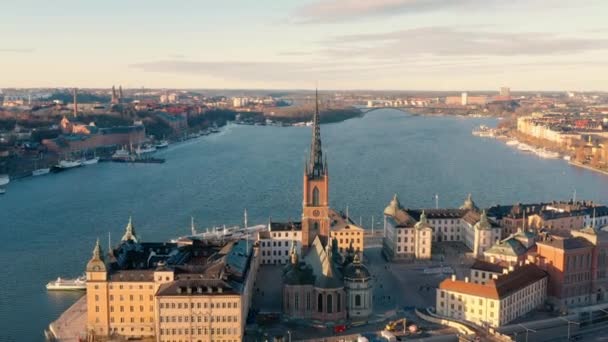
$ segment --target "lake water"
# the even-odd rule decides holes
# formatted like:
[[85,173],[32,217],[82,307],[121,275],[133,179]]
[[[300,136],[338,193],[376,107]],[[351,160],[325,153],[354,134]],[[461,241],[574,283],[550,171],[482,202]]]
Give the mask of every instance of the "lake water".
[[[47,293],[43,285],[59,276],[76,276],[82,273],[98,236],[106,247],[108,231],[117,242],[131,214],[140,239],[150,241],[167,239],[189,233],[190,217],[194,216],[197,226],[204,227],[223,224],[241,224],[244,207],[248,210],[250,224],[267,222],[269,216],[277,220],[300,219],[303,164],[311,138],[311,128],[248,126],[229,125],[220,133],[173,146],[157,154],[167,159],[166,164],[158,165],[104,163],[37,178],[19,180],[9,183],[7,194],[0,198],[0,341],[37,341],[43,339],[43,330],[78,298],[74,293]],[[440,207],[459,206],[470,191],[479,206],[570,198],[576,188],[577,197],[608,203],[608,176],[569,166],[564,160],[545,160],[507,146],[503,142],[471,136],[471,130],[481,124],[494,125],[496,120],[411,116],[396,110],[377,110],[361,118],[321,126],[323,145],[328,157],[330,178],[330,201],[333,208],[344,209],[348,204],[350,216],[357,221],[362,217],[364,226],[370,226],[372,214],[380,222],[382,211],[395,192],[399,194],[401,203],[408,207],[435,207],[434,194],[439,194]]]

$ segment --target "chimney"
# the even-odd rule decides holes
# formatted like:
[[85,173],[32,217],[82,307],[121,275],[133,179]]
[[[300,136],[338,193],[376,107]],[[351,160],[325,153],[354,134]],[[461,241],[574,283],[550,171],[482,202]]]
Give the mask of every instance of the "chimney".
[[495,256],[491,256],[490,258],[490,262],[493,263],[497,262],[496,261],[496,260]]
[[492,279],[498,279],[498,275],[496,274],[492,274]]
[[456,281],[456,275],[454,274],[452,274],[451,279],[452,281]]
[[530,259],[526,259],[525,261],[525,265],[529,265],[530,263]]
[[509,269],[507,268],[503,268],[503,270],[502,274],[505,275],[509,273]]
[[514,271],[514,267],[512,265],[508,267],[508,271],[510,272]]
[[469,277],[465,277],[465,283],[469,283]]

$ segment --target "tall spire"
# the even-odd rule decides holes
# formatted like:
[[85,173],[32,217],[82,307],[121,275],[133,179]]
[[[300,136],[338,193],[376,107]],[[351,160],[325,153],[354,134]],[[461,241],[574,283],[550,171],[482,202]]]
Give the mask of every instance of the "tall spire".
[[132,241],[136,243],[138,242],[138,239],[136,235],[135,230],[132,223],[132,218],[130,215],[129,220],[129,221],[126,227],[125,232],[121,240],[124,242],[125,241]]
[[319,116],[318,95],[318,91],[316,88],[315,93],[315,111],[313,117],[313,131],[311,147],[310,155],[309,164],[308,176],[312,178],[320,177],[325,175],[326,170],[324,166],[322,152],[322,148],[320,131]]
[[100,244],[99,237],[96,242],[96,244],[93,251],[93,255],[92,259],[97,260],[103,260],[102,257],[101,245]]

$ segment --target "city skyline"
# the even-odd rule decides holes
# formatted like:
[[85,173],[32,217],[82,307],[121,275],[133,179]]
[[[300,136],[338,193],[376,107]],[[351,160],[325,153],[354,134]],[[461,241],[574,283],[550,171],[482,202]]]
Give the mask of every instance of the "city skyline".
[[187,0],[177,4],[160,1],[126,2],[83,3],[73,0],[64,0],[51,3],[32,0],[3,6],[8,9],[0,14],[0,28],[7,33],[0,51],[1,87],[107,87],[112,84],[121,84],[126,88],[229,88],[296,89],[311,88],[317,80],[324,89],[417,90],[491,90],[503,85],[519,90],[608,90],[600,75],[607,74],[608,26],[601,20],[608,4],[597,0],[586,0],[578,2],[535,0],[531,1],[429,0],[386,0],[370,2],[359,0],[248,2],[235,0],[209,5]]

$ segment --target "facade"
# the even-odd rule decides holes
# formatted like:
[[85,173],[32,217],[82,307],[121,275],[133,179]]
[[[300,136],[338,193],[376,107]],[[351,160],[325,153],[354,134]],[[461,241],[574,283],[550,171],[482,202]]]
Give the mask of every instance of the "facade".
[[484,259],[494,262],[503,262],[510,265],[513,265],[523,261],[527,260],[528,253],[534,249],[536,238],[536,236],[533,232],[520,230],[519,232],[510,235],[506,238],[497,242],[488,249],[483,252]]
[[436,310],[438,314],[452,318],[469,321],[482,326],[498,327],[506,324],[538,307],[543,304],[546,298],[547,284],[547,273],[533,264],[528,264],[513,268],[504,269],[501,275],[493,275],[492,279],[483,284],[469,281],[468,277],[463,280],[456,280],[455,276],[440,283],[437,293]]
[[261,264],[285,264],[289,263],[292,246],[295,245],[297,253],[301,253],[302,243],[302,238],[301,223],[298,222],[290,223],[269,222],[268,226],[268,230],[258,232],[258,238],[260,253],[260,260]]
[[136,339],[143,338],[154,338],[158,341],[188,340],[207,341],[240,341],[244,333],[244,328],[258,265],[258,255],[252,244],[241,240],[219,245],[214,245],[198,240],[181,240],[177,243],[143,243],[137,239],[133,225],[130,220],[121,243],[105,257],[97,241],[93,255],[86,268],[87,284],[87,331],[90,336]]
[[329,212],[331,222],[330,233],[330,239],[336,239],[338,243],[338,249],[340,253],[346,252],[349,248],[353,248],[355,252],[362,253],[364,248],[364,229],[358,226],[349,218],[341,213],[339,213],[332,209]]
[[358,254],[355,254],[353,262],[344,268],[344,279],[347,297],[347,301],[348,317],[352,319],[365,318],[369,317],[372,313],[373,303],[371,275],[367,268],[361,263]]
[[572,231],[572,237],[567,238],[556,236],[546,236],[536,243],[536,256],[538,265],[549,273],[550,279],[548,290],[549,300],[558,308],[593,304],[608,300],[606,292],[608,281],[607,273],[608,261],[608,233],[595,230],[592,226],[579,231]]
[[442,209],[402,209],[396,194],[384,211],[384,228],[385,236],[383,242],[383,252],[391,260],[431,259],[432,242],[451,241],[460,241],[472,250],[475,256],[482,256],[484,252],[500,239],[502,231],[500,226],[488,218],[485,212],[480,213],[472,198],[470,193],[461,207],[456,209],[452,208]]

